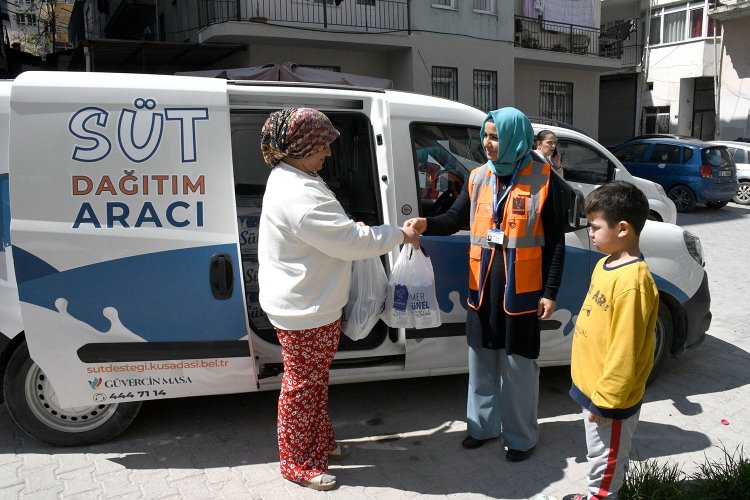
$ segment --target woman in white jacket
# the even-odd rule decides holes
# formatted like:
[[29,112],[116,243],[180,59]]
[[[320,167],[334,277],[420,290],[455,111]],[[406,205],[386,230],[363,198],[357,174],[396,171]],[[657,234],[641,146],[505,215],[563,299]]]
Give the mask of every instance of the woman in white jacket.
[[340,135],[324,114],[312,108],[290,108],[271,113],[262,130],[261,147],[265,161],[272,167],[263,200],[258,242],[260,303],[275,329],[282,348],[284,371],[279,401],[277,426],[281,474],[288,480],[319,490],[329,490],[336,486],[336,477],[327,474],[329,459],[342,459],[346,451],[336,442],[328,413],[328,372],[338,346],[342,308],[348,300],[352,261],[382,255],[402,243],[418,244],[419,235],[413,228],[384,226],[369,227],[350,220],[330,189],[318,174],[331,151],[329,144]]

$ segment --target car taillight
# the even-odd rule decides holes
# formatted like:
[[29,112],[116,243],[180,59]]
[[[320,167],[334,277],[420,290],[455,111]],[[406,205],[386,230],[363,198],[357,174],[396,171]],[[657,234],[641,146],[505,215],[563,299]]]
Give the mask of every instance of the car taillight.
[[699,172],[702,177],[710,179],[713,178],[713,172],[711,166],[704,165],[699,168]]

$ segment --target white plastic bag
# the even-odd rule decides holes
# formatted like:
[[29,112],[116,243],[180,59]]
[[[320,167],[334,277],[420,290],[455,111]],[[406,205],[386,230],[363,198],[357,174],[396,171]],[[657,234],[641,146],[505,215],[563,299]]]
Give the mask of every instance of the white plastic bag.
[[412,244],[405,244],[402,249],[389,280],[385,308],[382,318],[387,325],[395,328],[399,327],[420,329],[440,326],[441,322],[439,306],[436,299],[433,267],[430,259],[420,250],[415,249]]
[[384,309],[388,280],[379,257],[354,261],[353,266],[349,300],[344,309],[344,319],[346,323],[343,329],[343,333],[352,340],[359,340],[367,337],[379,319]]

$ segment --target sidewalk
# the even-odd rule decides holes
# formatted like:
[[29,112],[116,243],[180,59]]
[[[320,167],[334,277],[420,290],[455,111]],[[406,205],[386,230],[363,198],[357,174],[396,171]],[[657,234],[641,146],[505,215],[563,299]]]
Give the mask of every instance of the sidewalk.
[[[53,448],[30,439],[14,426],[3,405],[0,409],[0,498],[77,499],[122,498],[249,499],[315,498],[350,499],[448,498],[455,499],[527,499],[542,493],[559,497],[584,490],[586,469],[584,435],[577,407],[566,394],[570,383],[568,367],[542,369],[540,395],[541,440],[534,455],[527,462],[506,463],[501,443],[495,441],[477,450],[462,450],[460,443],[465,434],[466,375],[335,386],[331,387],[331,411],[338,438],[349,443],[353,453],[340,465],[331,467],[341,486],[325,493],[302,488],[279,478],[275,436],[276,392],[160,401],[145,404],[138,418],[125,434],[108,443],[82,448]],[[750,342],[747,258],[726,250],[727,245],[740,249],[750,248],[750,210],[731,204],[723,210],[696,209],[693,214],[680,214],[679,224],[702,238],[710,280],[714,319],[705,343],[677,360],[669,360],[657,381],[649,388],[634,441],[632,458],[679,462],[688,473],[707,456],[717,460],[723,457],[722,445],[730,452],[750,441]]]

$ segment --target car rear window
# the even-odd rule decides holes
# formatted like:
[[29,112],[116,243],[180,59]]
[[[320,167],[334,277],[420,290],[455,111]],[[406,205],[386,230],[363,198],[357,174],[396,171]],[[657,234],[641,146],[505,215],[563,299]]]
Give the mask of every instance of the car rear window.
[[725,147],[709,147],[701,150],[701,157],[703,165],[720,166],[733,163],[732,162],[731,156]]
[[683,158],[683,163],[688,163],[691,159],[694,153],[692,148],[684,148],[683,150],[684,160]]

